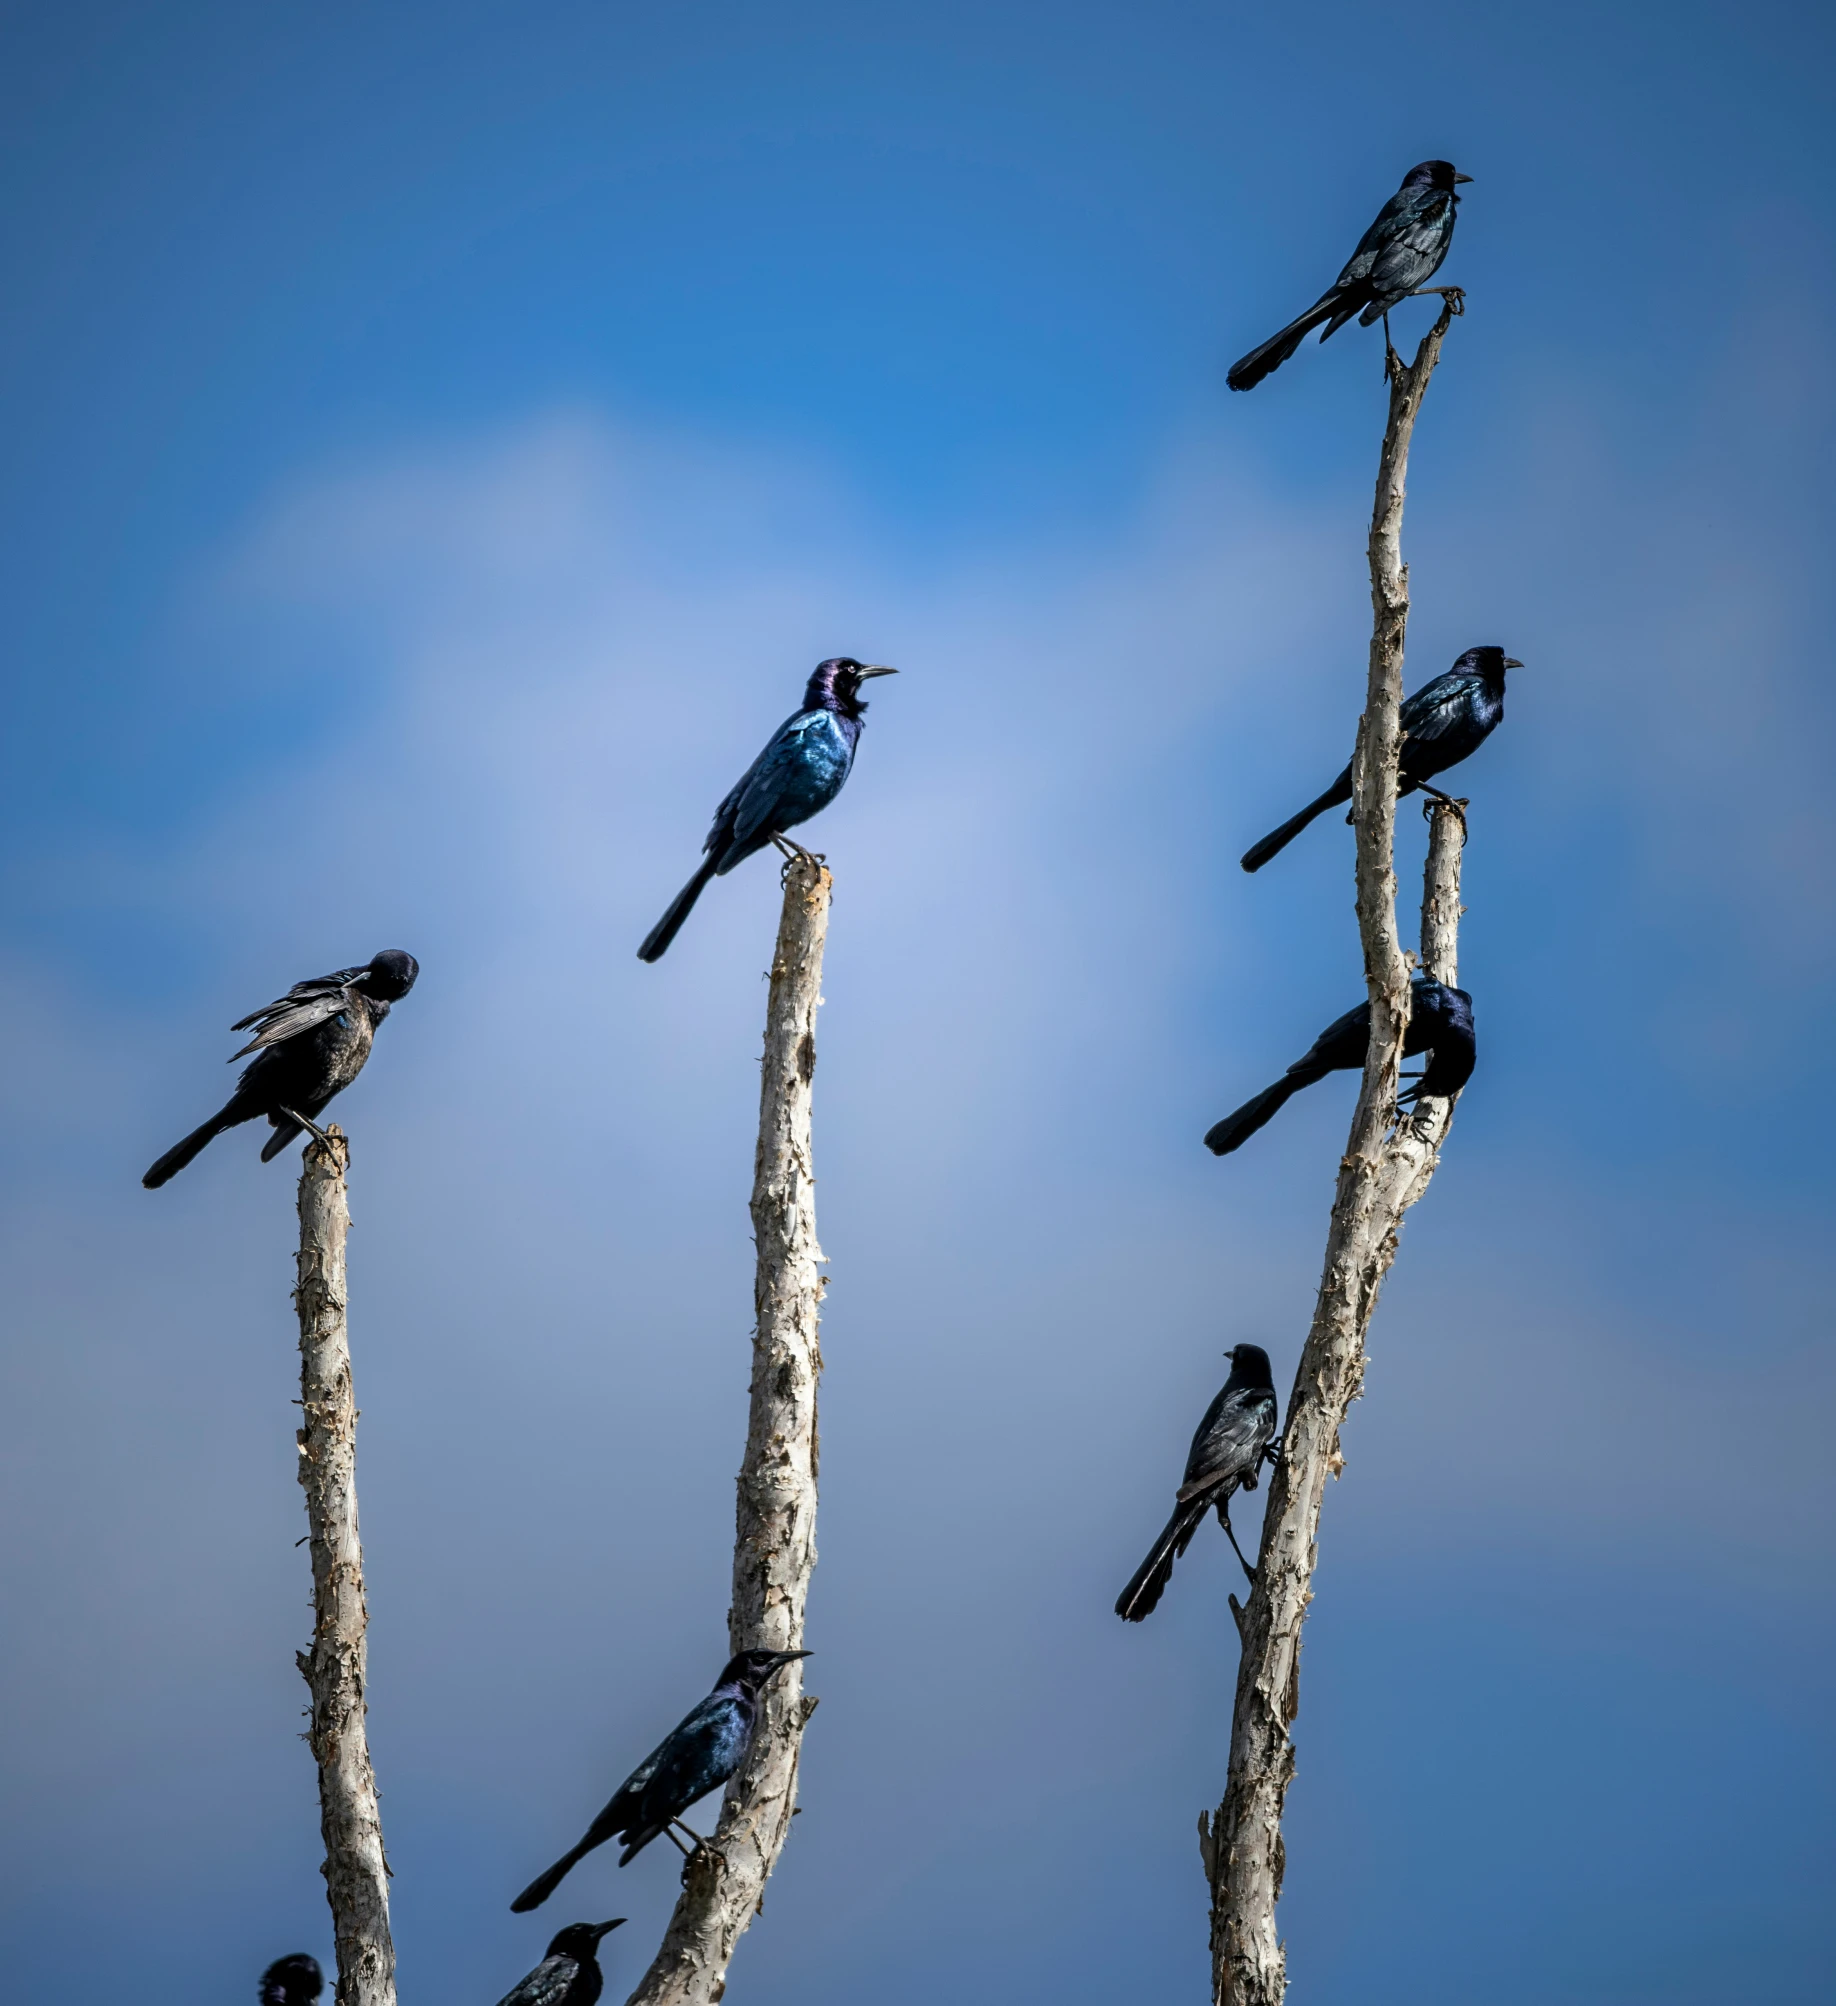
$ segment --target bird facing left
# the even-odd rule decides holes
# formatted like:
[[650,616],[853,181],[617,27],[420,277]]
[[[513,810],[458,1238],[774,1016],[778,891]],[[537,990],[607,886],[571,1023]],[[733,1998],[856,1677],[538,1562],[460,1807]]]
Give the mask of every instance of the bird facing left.
[[375,1033],[395,1003],[410,993],[419,972],[415,957],[401,949],[387,949],[362,964],[295,984],[286,995],[239,1020],[231,1029],[256,1033],[230,1060],[256,1054],[226,1105],[156,1162],[143,1176],[143,1186],[157,1189],[188,1165],[216,1136],[237,1125],[265,1116],[275,1132],[262,1148],[261,1161],[267,1162],[310,1127],[329,1102],[358,1077],[369,1057]]

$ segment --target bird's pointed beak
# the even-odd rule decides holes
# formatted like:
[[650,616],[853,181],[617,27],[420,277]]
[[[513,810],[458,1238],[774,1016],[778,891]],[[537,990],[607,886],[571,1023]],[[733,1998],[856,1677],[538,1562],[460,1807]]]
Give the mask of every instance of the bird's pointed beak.
[[1515,658],[1510,658],[1506,657],[1503,662],[1504,669],[1522,668],[1525,663]]
[[858,679],[863,680],[878,677],[897,674],[898,669],[883,665],[863,665],[857,672]]
[[1473,177],[1467,174],[1461,173],[1456,171],[1453,177],[1454,182],[1457,184],[1472,182]]
[[628,1919],[621,1917],[612,1919],[599,1925],[594,1926],[594,1932],[596,1939],[601,1939],[611,1931],[622,1925]]

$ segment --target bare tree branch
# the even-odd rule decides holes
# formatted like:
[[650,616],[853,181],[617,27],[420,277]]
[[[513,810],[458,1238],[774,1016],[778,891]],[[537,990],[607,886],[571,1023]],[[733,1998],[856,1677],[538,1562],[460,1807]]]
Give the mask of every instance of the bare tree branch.
[[347,1333],[346,1241],[350,1222],[346,1189],[348,1142],[336,1125],[306,1148],[298,1195],[300,1234],[295,1300],[299,1315],[303,1424],[299,1432],[299,1477],[306,1496],[315,1615],[312,1649],[296,1658],[311,1693],[309,1742],[318,1765],[327,1893],[333,1918],[337,1963],[336,2006],[395,2006],[394,1957],[389,1918],[388,1877],[374,1776],[367,1746],[365,1685],[367,1613],[354,1471],[356,1410]]
[[[730,1648],[800,1649],[808,1584],[816,1559],[818,1327],[823,1281],[815,1217],[811,1122],[815,1022],[832,887],[830,873],[814,858],[798,857],[785,870],[783,907],[770,978],[752,1214],[756,1240],[755,1325],[748,1436],[739,1477]],[[752,1756],[728,1789],[713,1842],[684,1863],[683,1888],[659,1951],[628,2006],[699,2006],[721,1999],[737,1941],[757,1911],[793,1816],[802,1731],[817,1703],[801,1691],[801,1664],[792,1664],[766,1685]]]
[[[1214,1823],[1200,1817],[1200,1846],[1212,1892],[1213,1983],[1216,2006],[1279,2006],[1286,1989],[1285,1959],[1274,1917],[1285,1865],[1280,1819],[1295,1763],[1288,1729],[1298,1710],[1299,1645],[1315,1562],[1317,1526],[1326,1478],[1340,1471],[1339,1428],[1362,1383],[1365,1337],[1382,1280],[1394,1256],[1402,1215],[1426,1188],[1452,1113],[1452,1102],[1428,1102],[1399,1122],[1395,1100],[1409,1006],[1409,967],[1397,932],[1393,856],[1402,666],[1409,600],[1400,536],[1412,428],[1459,300],[1450,296],[1410,366],[1395,361],[1369,544],[1374,620],[1365,709],[1353,761],[1353,814],[1357,838],[1357,908],[1371,1010],[1370,1045],[1347,1150],[1341,1162],[1316,1308],[1287,1407],[1280,1462],[1272,1474],[1256,1581],[1238,1624],[1242,1642],[1226,1793]],[[1434,807],[1424,912],[1424,962],[1453,969],[1463,822],[1458,809]]]

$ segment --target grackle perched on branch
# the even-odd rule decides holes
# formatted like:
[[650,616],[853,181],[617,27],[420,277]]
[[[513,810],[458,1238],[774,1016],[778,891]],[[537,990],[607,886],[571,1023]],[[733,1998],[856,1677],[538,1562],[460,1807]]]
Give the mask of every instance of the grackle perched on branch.
[[[1437,796],[1439,791],[1426,784],[1431,778],[1466,759],[1482,745],[1503,719],[1506,671],[1524,666],[1495,645],[1467,649],[1451,668],[1405,699],[1400,707],[1399,799],[1419,790]],[[1330,787],[1293,817],[1254,845],[1241,859],[1242,869],[1253,874],[1282,850],[1319,815],[1352,799],[1351,767],[1349,763]]]
[[1227,374],[1229,388],[1243,392],[1255,386],[1295,353],[1308,332],[1323,322],[1322,342],[1355,314],[1366,327],[1383,317],[1388,345],[1387,312],[1392,306],[1424,287],[1442,263],[1451,244],[1459,199],[1455,187],[1472,179],[1437,159],[1414,166],[1366,232],[1336,281],[1308,311],[1237,362]]
[[713,825],[704,844],[705,860],[638,949],[640,959],[653,963],[664,954],[707,884],[772,842],[792,851],[799,847],[785,841],[785,832],[817,814],[837,797],[850,773],[867,707],[858,696],[863,681],[897,672],[841,656],[820,663],[808,681],[802,707],[786,721],[716,810]]
[[223,1109],[160,1158],[143,1176],[143,1186],[156,1189],[189,1164],[219,1133],[262,1116],[275,1130],[262,1149],[261,1161],[269,1161],[310,1126],[329,1101],[356,1079],[368,1058],[376,1029],[413,985],[419,972],[415,957],[401,950],[384,950],[367,963],[297,984],[286,995],[239,1021],[232,1030],[255,1029],[256,1035],[231,1060],[257,1053]]
[[564,1928],[551,1939],[541,1963],[501,2000],[498,2006],[594,2006],[602,1993],[604,1981],[597,1960],[599,1940],[626,1920],[618,1918],[596,1925],[578,1923]]
[[[1431,1057],[1419,1081],[1398,1097],[1401,1101],[1452,1096],[1463,1088],[1475,1067],[1476,1049],[1471,996],[1466,992],[1435,982],[1418,973],[1412,978],[1410,1015],[1402,1050],[1407,1057],[1430,1051]],[[1270,1120],[1293,1094],[1338,1070],[1362,1070],[1370,1042],[1370,1006],[1368,1000],[1330,1025],[1302,1058],[1289,1067],[1284,1077],[1212,1127],[1203,1140],[1219,1156],[1233,1152]]]
[[622,1867],[656,1837],[665,1833],[687,1854],[674,1828],[679,1826],[697,1846],[707,1843],[680,1818],[682,1813],[733,1776],[747,1759],[757,1725],[759,1697],[765,1685],[781,1667],[811,1654],[805,1651],[750,1649],[731,1658],[711,1692],[629,1776],[591,1824],[581,1841],[533,1882],[510,1904],[513,1912],[523,1913],[542,1905],[562,1879],[586,1854],[616,1837],[625,1843],[618,1863]]
[[1238,1547],[1228,1514],[1228,1501],[1237,1489],[1254,1490],[1261,1463],[1275,1454],[1270,1446],[1276,1427],[1277,1404],[1267,1352],[1254,1344],[1240,1344],[1223,1354],[1233,1362],[1228,1380],[1207,1410],[1193,1438],[1172,1517],[1115,1604],[1118,1617],[1140,1623],[1155,1609],[1171,1576],[1175,1561],[1183,1555],[1208,1511],[1214,1508],[1244,1571],[1253,1581],[1254,1572]]

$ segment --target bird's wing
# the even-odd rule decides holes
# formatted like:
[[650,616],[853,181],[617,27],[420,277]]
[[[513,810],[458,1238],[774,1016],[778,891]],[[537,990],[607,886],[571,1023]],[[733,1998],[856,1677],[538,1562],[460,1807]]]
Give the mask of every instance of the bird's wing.
[[1446,252],[1451,224],[1450,198],[1443,190],[1409,190],[1406,204],[1400,194],[1390,206],[1397,211],[1381,244],[1374,247],[1369,273],[1372,290],[1378,293],[1408,291],[1430,275]]
[[1321,1033],[1307,1053],[1287,1069],[1290,1075],[1301,1074],[1309,1081],[1320,1079],[1329,1071],[1362,1066],[1369,1043],[1369,1001],[1354,1007],[1332,1023]]
[[1340,274],[1337,285],[1342,288],[1368,280],[1386,250],[1396,239],[1399,233],[1408,229],[1419,203],[1420,190],[1401,189],[1387,201],[1366,231]]
[[729,1695],[712,1694],[692,1711],[658,1751],[655,1768],[643,1791],[646,1815],[665,1818],[680,1814],[698,1799],[728,1780],[745,1754],[747,1738],[745,1720],[736,1701]]
[[830,797],[846,776],[851,752],[829,712],[817,710],[797,713],[782,725],[739,787],[733,822],[733,848],[740,851],[772,832],[786,807],[791,809],[788,825],[804,819]]
[[1189,1454],[1184,1483],[1178,1495],[1181,1504],[1224,1479],[1253,1475],[1274,1432],[1276,1400],[1272,1389],[1239,1387],[1221,1392],[1199,1425]]
[[231,1064],[251,1052],[285,1042],[333,1018],[355,1000],[348,982],[364,970],[346,971],[344,981],[326,977],[317,982],[298,984],[284,997],[247,1016],[231,1028],[238,1030],[255,1028],[257,1034],[231,1057]]
[[499,2002],[499,2006],[560,2006],[567,1996],[580,1967],[577,1960],[562,1953],[547,1957]]
[[1427,684],[1402,703],[1399,721],[1408,741],[1416,745],[1432,743],[1460,726],[1468,715],[1474,679],[1463,673],[1450,671]]

